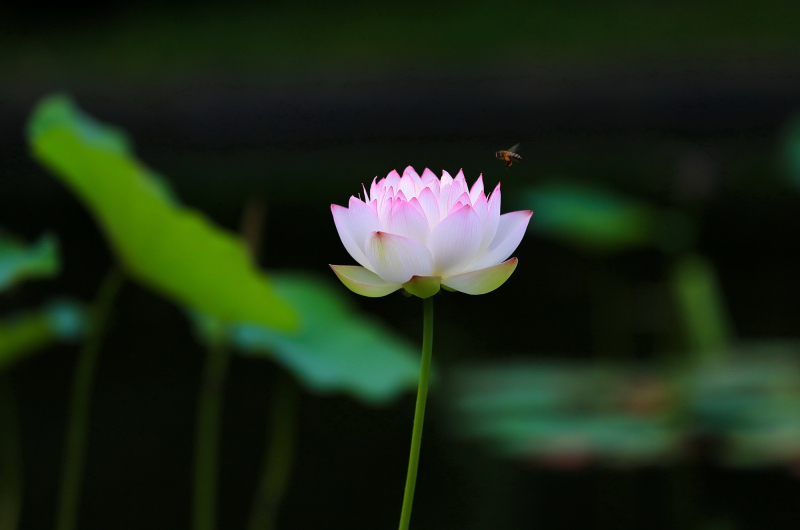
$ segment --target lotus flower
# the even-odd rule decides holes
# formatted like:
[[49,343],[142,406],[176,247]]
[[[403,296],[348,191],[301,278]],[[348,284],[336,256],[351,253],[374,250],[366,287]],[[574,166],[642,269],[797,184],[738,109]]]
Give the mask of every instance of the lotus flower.
[[347,251],[361,266],[330,265],[340,280],[350,289],[358,294],[371,297],[385,296],[401,288],[421,298],[426,298],[438,292],[441,287],[474,295],[488,293],[503,284],[517,267],[517,258],[507,259],[519,245],[532,215],[532,211],[519,211],[500,215],[500,183],[489,196],[485,196],[482,176],[469,188],[461,170],[454,179],[445,171],[440,179],[427,168],[420,177],[410,165],[401,177],[395,170],[379,181],[373,180],[369,192],[362,186],[364,198],[350,197],[348,208],[333,204],[331,208],[339,235]]

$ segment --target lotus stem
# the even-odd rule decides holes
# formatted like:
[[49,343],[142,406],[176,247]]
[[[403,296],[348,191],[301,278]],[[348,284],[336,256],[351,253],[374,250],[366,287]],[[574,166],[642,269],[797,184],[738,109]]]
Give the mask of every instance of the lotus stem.
[[289,482],[294,456],[299,391],[296,384],[289,374],[281,372],[277,381],[272,401],[267,445],[263,468],[253,505],[248,530],[274,530],[277,526],[278,511]]
[[0,530],[16,530],[18,525],[22,502],[22,462],[20,437],[15,398],[9,375],[0,375]]
[[218,466],[224,391],[224,387],[231,355],[230,345],[221,329],[216,335],[210,339],[198,401],[195,452],[193,514],[193,530],[212,530],[216,528]]
[[399,529],[405,530],[409,528],[416,483],[420,452],[426,403],[427,399],[432,353],[433,331],[433,296],[424,299],[424,323],[422,357],[418,392],[415,413],[407,477]]
[[119,268],[114,267],[106,275],[91,310],[88,335],[78,358],[72,385],[70,412],[67,427],[60,496],[56,522],[56,530],[75,530],[77,524],[85,458],[91,397],[102,341],[104,337],[113,303],[124,281],[124,275]]

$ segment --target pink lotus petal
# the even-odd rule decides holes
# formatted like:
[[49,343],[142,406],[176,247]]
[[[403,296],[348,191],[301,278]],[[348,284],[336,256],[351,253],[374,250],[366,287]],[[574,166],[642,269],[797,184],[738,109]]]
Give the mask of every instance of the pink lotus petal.
[[423,189],[418,198],[420,204],[428,221],[429,227],[432,229],[438,224],[440,217],[438,202],[433,192],[430,188]]
[[413,197],[408,203],[424,217],[427,223],[427,217],[417,197]]
[[438,180],[435,174],[429,169],[425,168],[421,177],[421,183],[422,187],[428,186],[426,185],[433,180]]
[[466,193],[466,202],[472,204],[469,200],[469,190],[462,172],[459,172],[458,176],[454,180],[449,192],[449,195],[447,205],[447,210],[450,210],[455,202],[459,201],[462,196]]
[[385,179],[387,189],[389,187],[395,188],[395,191],[398,187],[400,182],[400,176],[396,170],[392,170]]
[[386,282],[373,272],[361,267],[353,266],[329,265],[345,286],[357,294],[369,297],[380,297],[385,296],[401,288],[401,284]]
[[368,269],[372,270],[372,266],[363,250],[355,241],[351,233],[349,218],[349,213],[348,209],[338,205],[332,204],[331,209],[339,236],[345,248],[354,260]]
[[416,186],[413,178],[409,174],[404,174],[400,181],[399,188],[400,193],[402,193],[405,198],[410,198],[416,196]]
[[387,228],[392,207],[394,203],[394,199],[390,197],[388,191],[382,204],[379,205],[378,211],[378,215],[380,224],[378,229],[383,229]]
[[484,253],[477,258],[474,262],[469,264],[469,269],[474,270],[485,268],[501,262],[510,256],[518,246],[524,235],[533,211],[518,211],[501,215],[495,237]]
[[446,216],[452,205],[448,204],[450,193],[452,186],[452,182],[441,185],[440,193],[437,199],[439,207],[440,217],[442,220]]
[[427,221],[424,216],[406,201],[400,200],[393,205],[389,220],[388,231],[392,234],[401,236],[413,239],[423,244],[426,244],[430,230]]
[[472,205],[474,206],[478,200],[480,195],[484,192],[484,186],[482,177],[482,173],[472,187],[469,193]]
[[370,234],[367,239],[366,254],[376,273],[385,281],[402,284],[411,279],[412,276],[431,276],[433,272],[433,257],[427,247],[416,240],[379,231]]
[[455,203],[447,213],[446,217],[448,217],[457,211],[464,206],[466,205],[460,201]]
[[485,195],[482,191],[478,196],[477,200],[473,201],[473,209],[474,209],[483,223],[486,219],[488,214],[488,202]]
[[435,179],[427,183],[425,187],[430,188],[437,200],[437,202],[440,195],[441,185],[439,179]]
[[[377,177],[374,177],[370,189],[370,199],[373,200],[377,199],[381,195],[383,190],[378,188],[380,187],[379,186],[377,182]],[[383,180],[380,181],[383,182]]]
[[440,180],[440,182],[441,186],[448,185],[452,185],[453,181],[452,177],[447,171],[443,170],[442,172],[442,176]]
[[428,244],[434,258],[435,268],[435,274],[445,277],[450,274],[459,272],[473,260],[479,247],[481,239],[481,222],[471,206],[464,206],[457,211],[441,221],[431,233]]
[[483,221],[483,231],[481,243],[478,253],[480,255],[484,253],[493,240],[499,223],[501,199],[500,182],[496,187],[488,199],[487,204],[487,213],[486,217]]
[[[469,194],[465,191],[461,195],[457,197],[456,201],[453,203],[456,204],[460,203],[463,205],[471,205],[471,202]],[[452,189],[451,192],[452,194]]]
[[349,204],[348,215],[347,217],[348,221],[349,232],[353,240],[363,252],[364,251],[366,238],[369,233],[381,229],[381,224],[373,209],[354,197],[351,197]]
[[422,186],[421,179],[420,177],[412,166],[407,166],[404,171],[403,177],[409,177],[412,181],[417,189],[420,189]]
[[451,289],[472,295],[476,295],[485,294],[494,290],[501,286],[510,276],[514,271],[518,262],[517,257],[496,265],[478,270],[452,276],[443,280],[442,284]]

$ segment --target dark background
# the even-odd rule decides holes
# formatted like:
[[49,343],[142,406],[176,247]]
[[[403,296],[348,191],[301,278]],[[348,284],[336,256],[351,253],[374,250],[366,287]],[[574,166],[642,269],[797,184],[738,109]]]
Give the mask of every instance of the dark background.
[[[130,133],[140,158],[168,178],[183,202],[235,231],[247,198],[262,197],[268,208],[261,263],[268,268],[299,268],[328,274],[327,264],[352,262],[339,241],[329,211],[330,202],[342,204],[366,182],[406,166],[464,172],[470,184],[482,172],[488,189],[503,181],[503,212],[527,207],[514,197],[546,177],[569,177],[629,194],[657,205],[687,207],[697,221],[698,250],[716,265],[727,306],[739,339],[800,336],[799,196],[783,172],[778,158],[787,121],[800,107],[800,11],[792,1],[765,0],[758,3],[617,0],[605,2],[375,3],[192,4],[184,2],[105,3],[103,7],[0,7],[0,226],[29,240],[50,229],[61,238],[65,269],[58,280],[32,283],[0,300],[3,311],[42,304],[54,291],[90,300],[113,258],[94,221],[66,189],[30,158],[22,130],[34,103],[54,90],[70,93],[85,111]],[[101,360],[93,408],[80,528],[188,528],[195,398],[204,354],[181,311],[138,285],[125,285]],[[414,528],[682,528],[671,513],[668,472],[657,466],[621,471],[599,465],[566,472],[494,459],[477,446],[457,442],[447,433],[444,405],[432,394],[413,521]],[[600,260],[529,232],[517,252],[521,265],[503,289],[480,298],[448,293],[438,296],[435,355],[444,367],[463,359],[491,360],[514,356],[589,359],[597,354],[592,332],[589,277],[601,273],[624,279],[636,288],[659,284],[667,264],[662,253],[642,250]],[[400,509],[413,409],[412,394],[385,409],[369,409],[347,397],[303,396],[297,464],[280,520],[282,528],[392,528]],[[26,476],[22,529],[49,528],[54,514],[65,412],[76,348],[61,345],[18,366],[12,374],[21,408]],[[278,369],[260,360],[235,358],[227,387],[221,479],[220,529],[244,527],[262,456],[270,390]],[[787,468],[734,470],[701,460],[693,494],[705,528],[798,528],[800,483]],[[421,338],[421,303],[399,296],[355,301],[416,342]],[[647,360],[661,353],[661,337],[642,332],[634,338],[634,357]],[[506,171],[492,153],[519,142],[524,161]],[[699,159],[711,184],[695,194],[691,168]]]

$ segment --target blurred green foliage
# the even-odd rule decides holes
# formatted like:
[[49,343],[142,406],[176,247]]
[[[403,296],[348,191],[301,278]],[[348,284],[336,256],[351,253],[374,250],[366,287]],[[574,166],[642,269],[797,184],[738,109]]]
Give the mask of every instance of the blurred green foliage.
[[795,187],[800,188],[800,115],[797,115],[786,124],[782,146],[782,162],[786,173],[790,181]]
[[611,364],[602,366],[586,364],[508,362],[501,364],[463,367],[452,374],[455,430],[462,436],[482,440],[499,455],[547,461],[568,465],[583,464],[598,458],[621,464],[645,462],[676,450],[680,433],[670,427],[670,411],[664,398],[668,389],[654,375],[645,370]]
[[673,266],[671,286],[681,315],[688,350],[695,356],[706,358],[722,355],[729,346],[733,332],[728,315],[728,310],[720,288],[715,269],[709,260],[699,255],[689,254],[678,258]]
[[678,211],[660,209],[641,201],[593,185],[562,180],[545,183],[529,188],[522,194],[519,204],[534,211],[534,220],[531,224],[532,229],[584,251],[604,253],[611,253],[646,247],[654,247],[669,252],[679,251],[691,246],[694,241],[694,228],[691,221]]
[[62,300],[52,302],[40,310],[30,311],[7,317],[0,321],[0,372],[41,349],[61,340],[72,341],[80,337],[85,330],[86,324],[85,320],[86,312],[82,305],[73,301]]
[[28,134],[34,155],[79,196],[101,224],[127,273],[137,280],[181,304],[189,306],[227,322],[248,322],[288,329],[296,324],[296,317],[292,309],[274,293],[266,277],[256,270],[240,238],[215,226],[199,213],[174,204],[161,181],[150,170],[135,159],[124,133],[99,123],[83,113],[65,96],[45,98],[36,108],[28,126]]
[[[0,320],[0,372],[29,355],[58,340],[74,340],[81,336],[85,327],[85,313],[83,307],[76,302],[65,300],[55,300],[40,310],[24,312]],[[50,234],[45,234],[34,244],[27,246],[7,233],[0,232],[0,292],[26,279],[54,277],[60,270],[60,262],[56,237]]]
[[682,454],[697,437],[715,440],[713,456],[725,465],[747,467],[781,464],[793,466],[800,451],[800,343],[768,341],[730,347],[725,354],[682,366],[677,372],[663,366],[517,361],[504,364],[463,366],[452,374],[452,416],[456,430],[463,438],[478,440],[501,456],[562,465],[584,465],[597,460],[611,465],[664,463]]
[[0,231],[0,291],[8,288],[19,282],[34,278],[48,278],[57,275],[60,270],[60,263],[58,257],[58,243],[56,237],[51,234],[45,234],[33,245],[28,246],[10,235]]
[[[274,360],[290,372],[310,391],[320,393],[342,391],[369,404],[381,404],[416,386],[419,375],[419,358],[412,346],[377,321],[357,312],[347,295],[338,285],[309,274],[291,272],[271,273],[276,291],[296,309],[301,323],[299,333],[288,334],[262,326],[243,324],[229,326],[226,332],[232,344],[244,355],[262,357]],[[201,334],[205,337],[214,332],[207,319],[198,318]]]

